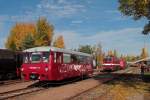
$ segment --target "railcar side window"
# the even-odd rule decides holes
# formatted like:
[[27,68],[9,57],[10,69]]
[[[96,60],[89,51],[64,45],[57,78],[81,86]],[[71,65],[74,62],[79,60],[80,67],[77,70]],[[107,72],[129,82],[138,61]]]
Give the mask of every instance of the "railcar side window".
[[44,52],[43,55],[43,62],[48,62],[49,60],[49,54],[51,53],[47,52]]
[[69,54],[63,54],[63,62],[66,63],[70,63],[71,61],[71,55]]
[[56,51],[54,54],[54,63],[56,63],[56,59],[57,55],[56,57]]
[[59,52],[55,52],[54,55],[54,63],[61,63],[62,58],[60,57],[62,57],[60,53]]
[[25,63],[29,63],[29,55],[28,54],[24,54],[23,57],[23,62]]
[[57,53],[57,60],[56,58],[57,63],[61,63],[61,54],[59,53]]
[[76,55],[71,55],[71,62],[74,63],[78,63],[78,59]]
[[91,58],[89,57],[87,57],[87,64],[91,64]]
[[78,56],[79,63],[83,64],[84,63],[83,59],[84,60],[82,56]]

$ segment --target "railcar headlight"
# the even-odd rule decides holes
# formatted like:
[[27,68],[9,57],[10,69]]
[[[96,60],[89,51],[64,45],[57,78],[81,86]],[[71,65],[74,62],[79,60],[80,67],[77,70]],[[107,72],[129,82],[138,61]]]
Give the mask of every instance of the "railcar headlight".
[[24,68],[21,68],[21,71],[24,71]]
[[48,67],[46,67],[45,69],[46,73],[48,71]]

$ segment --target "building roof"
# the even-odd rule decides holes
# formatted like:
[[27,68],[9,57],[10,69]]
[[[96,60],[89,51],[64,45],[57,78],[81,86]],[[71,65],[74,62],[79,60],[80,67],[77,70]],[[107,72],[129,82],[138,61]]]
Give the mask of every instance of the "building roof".
[[36,47],[27,49],[22,52],[48,52],[53,51],[58,52],[62,52],[70,54],[73,54],[87,56],[92,56],[90,54],[79,52],[70,50],[57,48],[55,47],[46,46],[42,46],[40,47]]

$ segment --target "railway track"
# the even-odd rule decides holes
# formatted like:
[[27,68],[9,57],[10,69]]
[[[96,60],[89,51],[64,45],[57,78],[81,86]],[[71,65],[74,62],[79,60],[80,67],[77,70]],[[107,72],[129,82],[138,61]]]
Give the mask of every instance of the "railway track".
[[6,81],[0,81],[0,86],[9,85],[20,83],[28,82],[30,81],[18,80],[10,80]]
[[44,89],[46,88],[22,88],[24,89],[20,89],[6,92],[0,93],[0,100],[8,99],[14,97],[26,94],[39,91]]

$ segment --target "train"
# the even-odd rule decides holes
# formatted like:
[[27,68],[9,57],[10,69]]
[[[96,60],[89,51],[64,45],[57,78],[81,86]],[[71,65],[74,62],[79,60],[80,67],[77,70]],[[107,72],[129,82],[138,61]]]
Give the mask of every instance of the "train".
[[13,51],[6,49],[0,49],[0,80],[13,79],[20,78],[21,73],[20,68],[22,64],[23,60],[23,57],[22,53],[18,51],[18,52]]
[[62,49],[54,47],[47,46],[43,46],[41,47],[36,47],[24,50],[23,52],[24,54],[23,59],[23,63],[21,67],[22,76],[24,80],[30,80],[49,81],[59,81],[76,77],[87,76],[91,76],[93,72],[93,63],[92,65],[93,60],[91,55],[86,53],[78,52],[70,50]]
[[102,68],[103,71],[113,71],[123,69],[127,68],[126,67],[126,61],[124,59],[115,57],[116,56],[106,56],[103,61]]

